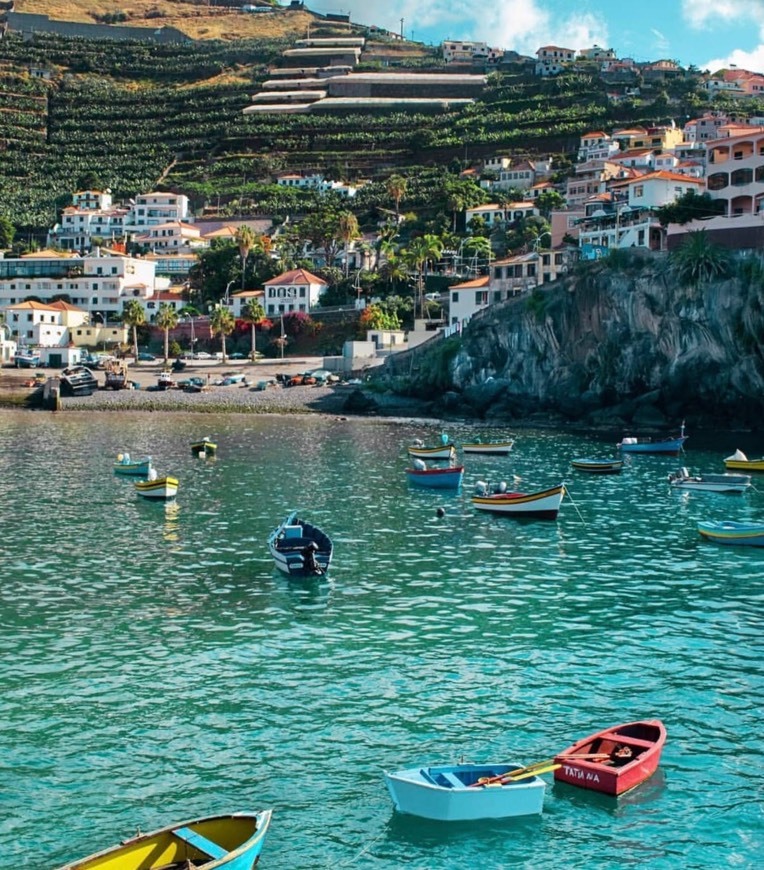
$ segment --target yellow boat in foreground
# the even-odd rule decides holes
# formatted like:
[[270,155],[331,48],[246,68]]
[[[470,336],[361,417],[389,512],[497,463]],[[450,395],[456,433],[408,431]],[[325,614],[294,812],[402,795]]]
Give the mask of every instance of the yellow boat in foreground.
[[259,858],[270,822],[272,810],[265,810],[255,813],[238,813],[185,821],[147,834],[140,834],[114,847],[58,868],[58,870],[161,870],[246,870],[252,870]]
[[749,460],[742,451],[738,449],[735,453],[724,460],[725,467],[729,470],[764,472],[764,458],[752,460]]

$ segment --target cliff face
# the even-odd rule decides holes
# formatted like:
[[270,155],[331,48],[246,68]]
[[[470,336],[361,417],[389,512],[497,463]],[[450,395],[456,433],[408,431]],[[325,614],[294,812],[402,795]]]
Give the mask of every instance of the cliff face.
[[450,367],[455,394],[448,395],[446,404],[487,418],[514,419],[542,412],[593,424],[677,425],[683,416],[696,424],[758,427],[762,425],[764,405],[764,281],[759,277],[751,280],[735,279],[691,289],[679,287],[664,264],[641,266],[631,271],[613,272],[600,265],[582,271],[546,289],[499,304],[471,321],[465,331],[461,347]]

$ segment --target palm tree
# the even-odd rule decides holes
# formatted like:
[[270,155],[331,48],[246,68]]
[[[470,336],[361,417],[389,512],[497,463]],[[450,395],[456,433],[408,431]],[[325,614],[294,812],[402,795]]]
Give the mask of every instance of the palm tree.
[[265,312],[263,307],[259,301],[255,298],[251,298],[245,306],[242,312],[242,320],[251,325],[251,347],[252,363],[256,362],[256,326],[265,318]]
[[222,345],[222,359],[224,365],[227,362],[225,337],[232,333],[235,327],[235,319],[231,311],[224,307],[218,306],[213,311],[210,317],[210,331],[212,335],[220,334]]
[[425,234],[414,239],[404,254],[404,259],[417,271],[417,284],[420,312],[420,316],[424,318],[424,290],[427,264],[431,261],[439,259],[443,251],[443,244],[440,238],[432,234]]
[[238,226],[235,236],[235,240],[238,247],[242,262],[242,272],[241,289],[245,289],[245,271],[247,258],[250,252],[255,245],[256,241],[255,235],[251,228],[245,225]]
[[686,241],[670,255],[672,264],[682,284],[696,287],[700,284],[716,279],[722,279],[730,276],[732,260],[729,250],[714,244],[709,240],[705,230],[689,232]]
[[386,184],[386,189],[389,196],[393,199],[395,204],[396,226],[398,223],[400,203],[405,197],[407,190],[407,180],[401,175],[394,174],[387,179]]
[[340,238],[343,240],[345,249],[344,265],[345,269],[345,278],[348,278],[349,268],[349,256],[348,249],[350,241],[359,237],[360,233],[358,221],[355,215],[349,211],[342,211],[338,217],[338,226]]
[[178,322],[178,314],[175,308],[166,303],[161,303],[155,318],[155,324],[164,330],[164,362],[167,363],[169,356],[169,331],[177,326]]
[[131,299],[125,304],[122,314],[122,321],[127,327],[132,329],[134,358],[137,363],[138,354],[137,327],[146,323],[145,311],[140,303],[137,299]]

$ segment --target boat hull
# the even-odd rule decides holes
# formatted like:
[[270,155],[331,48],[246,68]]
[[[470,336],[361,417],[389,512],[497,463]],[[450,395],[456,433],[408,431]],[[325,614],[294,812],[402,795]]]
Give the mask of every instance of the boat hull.
[[402,813],[443,822],[513,817],[542,813],[546,783],[538,776],[484,787],[468,785],[482,778],[494,777],[522,768],[514,764],[462,764],[424,768],[415,768],[384,774],[385,782],[396,810]]
[[252,870],[261,854],[271,818],[271,809],[255,813],[241,813],[190,820],[172,825],[147,834],[140,834],[111,848],[58,868],[58,870],[160,870],[178,870],[191,866],[201,870],[212,868],[223,870]]
[[436,468],[423,470],[412,468],[406,468],[406,474],[409,483],[418,487],[442,489],[459,489],[463,483],[464,469],[463,465],[441,469]]
[[694,476],[689,476],[681,471],[669,474],[669,483],[673,488],[685,490],[724,493],[743,493],[751,486],[751,479],[749,475],[731,474],[714,474]]
[[682,436],[673,439],[669,439],[654,441],[647,439],[636,439],[634,443],[629,443],[625,439],[616,446],[624,453],[637,454],[652,454],[679,455],[688,436]]
[[745,523],[730,521],[722,521],[720,522],[698,522],[698,531],[703,538],[722,545],[739,546],[749,546],[764,547],[764,524]]
[[541,519],[556,520],[565,490],[564,484],[549,489],[529,494],[515,493],[498,493],[483,495],[473,495],[471,499],[473,506],[478,510],[514,517],[531,517]]
[[114,473],[119,475],[147,477],[148,478],[152,465],[151,457],[147,457],[137,461],[130,461],[126,462],[118,460],[113,467]]
[[511,451],[514,444],[513,440],[502,442],[476,443],[462,444],[462,450],[464,454],[508,455]]
[[190,444],[193,456],[211,456],[216,454],[217,448],[217,444],[207,440],[202,441]]
[[319,528],[298,518],[296,512],[292,512],[285,519],[269,536],[267,544],[270,553],[278,570],[291,577],[311,577],[324,576],[328,571],[333,557],[333,544],[330,538]]
[[170,477],[165,477],[152,480],[138,481],[134,484],[138,495],[148,499],[163,500],[173,499],[177,494],[179,483],[177,479]]
[[[666,729],[659,720],[646,720],[619,725],[597,732],[571,745],[553,759],[562,766],[554,771],[554,780],[613,796],[617,796],[631,790],[649,778],[657,768],[666,738]],[[582,758],[571,758],[570,756],[595,754],[602,753],[608,756],[605,762]],[[614,755],[624,746],[631,754],[629,760],[625,762]]]
[[764,459],[750,460],[744,460],[724,459],[725,467],[729,470],[735,470],[747,472],[764,472]]
[[624,460],[598,459],[577,459],[571,461],[571,465],[574,469],[588,473],[599,474],[620,474],[624,466]]
[[453,444],[433,447],[426,447],[410,446],[407,448],[410,456],[426,460],[451,460],[456,458],[456,450]]

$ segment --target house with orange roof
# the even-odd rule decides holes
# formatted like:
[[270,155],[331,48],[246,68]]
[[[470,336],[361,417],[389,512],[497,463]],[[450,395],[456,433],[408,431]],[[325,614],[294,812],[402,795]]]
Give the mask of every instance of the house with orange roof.
[[146,232],[136,236],[134,240],[137,244],[146,245],[156,252],[165,252],[206,248],[209,247],[209,241],[202,237],[200,229],[193,225],[179,221],[172,221],[149,227]]
[[575,61],[576,57],[576,50],[552,45],[547,45],[539,48],[536,53],[535,74],[545,77],[559,74]]
[[615,154],[610,158],[610,162],[615,163],[619,165],[646,170],[654,168],[654,153],[652,149],[648,148],[625,150]]
[[482,217],[489,227],[496,225],[503,222],[509,223],[526,218],[532,215],[538,216],[540,213],[536,203],[529,201],[524,201],[500,205],[496,203],[483,204],[466,209],[465,214],[465,219],[467,226],[473,217]]
[[260,303],[265,311],[265,291],[262,289],[245,289],[232,294],[231,297],[231,311],[236,319],[241,319],[245,309],[250,301],[254,300]]
[[611,136],[601,131],[592,131],[583,135],[580,139],[577,159],[580,163],[590,161],[604,161],[620,150],[619,142],[614,141]]
[[451,324],[459,324],[467,322],[476,312],[487,307],[490,303],[490,275],[484,275],[473,279],[453,285],[449,289],[449,316]]
[[729,118],[725,113],[717,112],[708,112],[697,118],[692,119],[686,122],[683,128],[683,134],[684,142],[702,142],[714,139],[719,138],[719,129],[723,126],[729,123]]
[[267,317],[272,317],[291,312],[301,312],[308,313],[328,287],[327,283],[317,276],[305,269],[300,268],[288,271],[277,276],[264,283],[264,306]]

